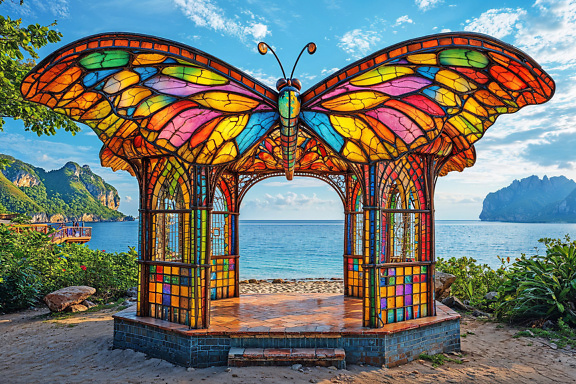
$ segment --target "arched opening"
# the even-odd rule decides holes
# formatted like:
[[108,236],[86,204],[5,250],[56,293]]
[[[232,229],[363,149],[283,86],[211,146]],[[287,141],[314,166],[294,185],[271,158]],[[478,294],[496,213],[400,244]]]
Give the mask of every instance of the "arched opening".
[[[242,261],[240,269],[242,279],[264,279],[343,278],[342,260],[344,239],[344,209],[341,199],[333,186],[318,178],[296,176],[292,182],[287,182],[279,176],[256,181],[243,195],[240,207],[239,246]],[[260,208],[260,215],[246,220],[242,219],[249,213]],[[293,189],[291,185],[301,185]]]

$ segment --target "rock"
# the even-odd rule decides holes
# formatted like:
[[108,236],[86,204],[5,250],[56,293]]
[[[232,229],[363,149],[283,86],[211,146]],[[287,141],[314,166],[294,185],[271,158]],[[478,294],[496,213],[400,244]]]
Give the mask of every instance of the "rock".
[[86,300],[85,300],[80,303],[80,304],[87,307],[88,309],[91,308],[95,307],[98,305],[90,301]]
[[483,297],[487,300],[492,301],[496,299],[498,295],[498,292],[489,292]]
[[489,317],[492,316],[488,313],[481,311],[477,309],[474,309],[473,313],[472,311],[472,316],[479,317]]
[[231,372],[231,367],[230,369],[229,367],[225,369],[225,372]]
[[301,369],[302,368],[302,364],[295,364],[291,366],[291,369],[297,371]]
[[138,291],[137,287],[132,287],[128,289],[126,295],[131,298],[137,298]]
[[255,279],[250,279],[249,278],[248,283],[255,284],[259,283],[259,281]]
[[72,313],[78,312],[82,312],[88,310],[88,307],[80,304],[74,304],[65,308],[65,311],[68,312],[74,312]]
[[553,330],[554,328],[554,324],[551,320],[547,320],[543,323],[542,328],[545,330]]
[[188,367],[187,370],[188,372],[192,372],[195,371],[195,368],[191,367]]
[[450,294],[450,288],[453,283],[457,277],[451,274],[438,271],[436,271],[434,280],[435,286],[435,294],[437,299],[440,300],[449,296]]
[[273,278],[272,283],[276,284],[280,284],[285,282],[284,281],[283,279],[274,279]]
[[471,308],[460,301],[457,297],[453,296],[451,296],[442,300],[442,304],[449,306],[449,307],[464,310],[470,310]]
[[60,312],[72,305],[80,303],[90,296],[96,293],[96,289],[88,286],[70,286],[72,287],[63,288],[49,294],[44,297],[44,301],[52,312]]
[[122,302],[121,306],[127,306],[125,307],[132,305],[132,304],[133,303],[128,300],[124,300],[126,301]]
[[330,370],[334,370],[334,371],[338,369],[334,366],[331,366],[327,368]]

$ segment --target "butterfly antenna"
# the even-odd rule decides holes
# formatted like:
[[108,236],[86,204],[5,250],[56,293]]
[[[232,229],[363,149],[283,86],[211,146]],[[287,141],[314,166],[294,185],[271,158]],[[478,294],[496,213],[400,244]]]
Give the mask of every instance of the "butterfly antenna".
[[274,50],[268,44],[264,42],[259,42],[258,45],[258,50],[261,55],[264,55],[270,50],[276,59],[279,65],[282,72],[284,78],[286,78],[286,75],[281,62],[280,61]]
[[298,63],[300,58],[306,49],[310,55],[314,54],[315,53],[317,48],[315,43],[311,42],[310,42],[302,49],[293,67],[290,77],[291,80],[296,67],[296,66]]

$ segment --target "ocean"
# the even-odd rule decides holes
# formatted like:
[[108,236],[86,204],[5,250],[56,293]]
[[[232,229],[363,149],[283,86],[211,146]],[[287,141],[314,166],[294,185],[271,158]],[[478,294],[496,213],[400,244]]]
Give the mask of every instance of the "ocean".
[[[343,276],[343,221],[240,221],[240,279],[303,278],[326,278]],[[515,258],[524,253],[529,254],[544,253],[544,246],[537,240],[544,237],[562,238],[567,234],[576,239],[576,224],[508,223],[472,221],[436,221],[436,256],[442,258],[459,257],[468,256],[496,268],[501,264],[496,256]],[[93,228],[91,241],[87,243],[88,247],[113,252],[127,251],[129,246],[137,246],[138,232],[138,222],[127,222],[85,223]]]

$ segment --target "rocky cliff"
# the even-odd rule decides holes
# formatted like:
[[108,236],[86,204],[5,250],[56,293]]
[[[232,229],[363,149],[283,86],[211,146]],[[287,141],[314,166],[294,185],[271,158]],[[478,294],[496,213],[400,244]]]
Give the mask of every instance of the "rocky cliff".
[[576,182],[563,176],[549,178],[545,176],[540,180],[536,175],[520,180],[516,180],[509,186],[487,195],[483,203],[483,209],[479,219],[485,221],[530,222],[576,222]]
[[47,172],[43,169],[5,155],[0,156],[11,161],[10,165],[0,172],[0,211],[19,213],[24,213],[32,216],[34,222],[85,221],[121,221],[134,219],[117,211],[120,203],[120,198],[116,189],[94,173],[87,165],[81,166],[73,162],[68,162],[60,169]]

